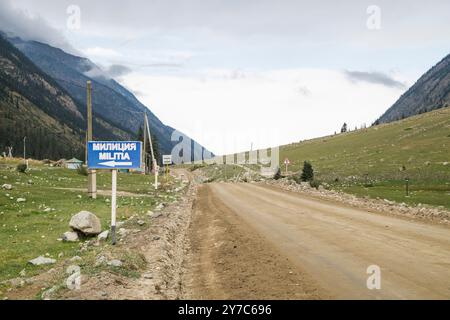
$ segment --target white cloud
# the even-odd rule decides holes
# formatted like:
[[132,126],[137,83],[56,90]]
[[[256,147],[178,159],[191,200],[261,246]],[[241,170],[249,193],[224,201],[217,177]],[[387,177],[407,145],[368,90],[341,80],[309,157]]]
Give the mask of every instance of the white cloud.
[[104,59],[112,59],[119,58],[123,55],[117,51],[109,48],[97,47],[90,47],[92,48],[87,48],[81,51],[85,54],[85,55],[92,58],[93,59],[99,58]]
[[76,54],[78,53],[68,42],[61,32],[48,23],[40,14],[31,13],[27,10],[15,8],[12,1],[8,0],[0,0],[0,31],[6,32],[10,36],[18,36],[25,40],[33,40],[38,41],[61,48],[68,52]]
[[[239,76],[235,78],[236,70],[207,70],[193,76],[173,76],[130,74],[124,77],[123,81],[126,86],[143,93],[141,99],[168,124],[194,137],[201,143],[217,154],[226,153],[249,149],[252,142],[255,148],[266,147],[293,142],[302,139],[332,134],[340,128],[343,122],[347,122],[352,129],[364,123],[370,124],[389,106],[399,97],[403,90],[396,88],[363,82],[356,83],[349,80],[344,72],[324,69],[304,69],[274,70],[263,72],[249,72],[239,71]],[[304,87],[308,89],[308,94],[304,94]],[[301,87],[303,94],[298,94]]]

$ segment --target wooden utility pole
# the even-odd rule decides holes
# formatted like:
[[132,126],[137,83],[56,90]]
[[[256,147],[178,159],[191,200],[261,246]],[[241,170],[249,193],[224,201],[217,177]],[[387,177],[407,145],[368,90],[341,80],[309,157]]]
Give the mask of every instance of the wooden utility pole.
[[143,134],[144,138],[143,145],[143,156],[144,170],[144,174],[147,174],[147,136],[147,125],[146,118],[146,114],[144,111],[144,121]]
[[158,187],[158,168],[154,153],[154,152],[151,135],[150,128],[147,115],[145,112],[145,120],[147,132],[146,131],[149,141],[151,154],[153,167],[154,171],[155,179],[155,189],[159,188]]
[[22,151],[24,151],[23,155],[24,161],[24,163],[27,167],[28,170],[28,163],[26,159],[26,135],[23,139],[23,144],[24,150]]
[[[92,132],[92,85],[91,81],[87,81],[87,131],[86,154],[87,159],[88,141],[92,141],[93,137]],[[96,178],[96,170],[90,169],[88,171],[88,196],[94,199],[98,198],[97,197]]]

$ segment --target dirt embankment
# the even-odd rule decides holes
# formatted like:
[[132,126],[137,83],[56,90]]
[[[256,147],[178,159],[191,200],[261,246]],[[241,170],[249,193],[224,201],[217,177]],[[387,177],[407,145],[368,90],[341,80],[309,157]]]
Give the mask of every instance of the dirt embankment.
[[[169,299],[179,299],[182,295],[182,276],[184,272],[184,265],[187,236],[193,202],[196,194],[197,184],[191,183],[181,200],[164,208],[159,212],[154,212],[149,228],[144,231],[126,235],[120,245],[124,251],[140,255],[144,261],[144,266],[138,272],[137,276],[132,276],[117,272],[105,271],[90,277],[85,277],[80,290],[68,291],[62,298],[67,299],[131,299],[146,300]],[[186,174],[183,170],[180,175],[185,176]]]

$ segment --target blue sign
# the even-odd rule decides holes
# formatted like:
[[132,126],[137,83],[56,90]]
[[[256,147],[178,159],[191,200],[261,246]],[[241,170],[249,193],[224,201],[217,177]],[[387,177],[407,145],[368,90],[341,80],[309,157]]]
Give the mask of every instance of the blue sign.
[[141,167],[141,148],[142,143],[139,141],[88,141],[88,168],[93,169],[137,169]]

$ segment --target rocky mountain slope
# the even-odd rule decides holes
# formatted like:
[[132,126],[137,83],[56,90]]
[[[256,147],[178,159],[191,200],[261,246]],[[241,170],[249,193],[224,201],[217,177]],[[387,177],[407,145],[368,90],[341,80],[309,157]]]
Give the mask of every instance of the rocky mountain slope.
[[[71,97],[69,93],[50,77],[33,64],[28,58],[12,45],[0,34],[0,152],[6,151],[7,147],[12,147],[14,156],[21,156],[23,148],[23,138],[27,136],[27,156],[40,159],[47,158],[55,159],[76,156],[83,160],[86,118],[85,110],[79,102]],[[97,113],[93,125],[98,139],[127,139],[131,137],[131,132],[117,128],[111,129],[114,125]]]
[[405,93],[399,98],[397,102],[382,115],[375,123],[386,123],[406,118],[415,115],[441,108],[450,106],[450,55],[448,55],[426,73]]

